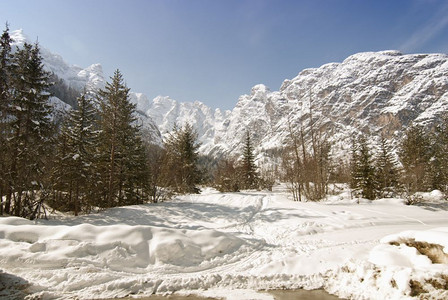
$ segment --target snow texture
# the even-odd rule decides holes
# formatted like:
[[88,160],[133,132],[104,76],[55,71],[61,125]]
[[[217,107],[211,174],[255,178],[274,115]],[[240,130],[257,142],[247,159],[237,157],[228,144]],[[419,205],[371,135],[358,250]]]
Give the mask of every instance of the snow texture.
[[[128,295],[141,296],[153,294],[189,293],[233,299],[255,299],[258,290],[286,288],[324,289],[336,295],[361,299],[394,299],[411,297],[416,282],[423,284],[448,278],[448,264],[432,263],[429,258],[403,242],[411,239],[436,244],[446,248],[448,244],[448,214],[446,202],[427,203],[434,206],[406,206],[401,199],[378,201],[354,201],[344,192],[320,203],[292,202],[283,186],[276,186],[273,192],[246,192],[223,194],[208,188],[198,195],[186,195],[164,203],[114,208],[97,214],[74,217],[57,214],[46,220],[31,221],[15,217],[0,218],[0,277],[4,288],[0,292],[0,297],[12,299],[18,295],[48,299],[124,297]],[[445,289],[427,287],[426,296],[441,300],[448,295]]]

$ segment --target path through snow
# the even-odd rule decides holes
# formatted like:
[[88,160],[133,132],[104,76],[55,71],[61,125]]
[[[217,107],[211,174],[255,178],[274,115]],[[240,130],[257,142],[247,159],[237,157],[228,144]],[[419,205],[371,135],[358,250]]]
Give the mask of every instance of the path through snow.
[[[0,291],[0,297],[22,293],[44,298],[106,298],[157,293],[196,293],[206,296],[225,297],[229,299],[254,299],[255,290],[287,288],[325,289],[342,297],[375,298],[400,298],[412,295],[412,282],[418,280],[424,285],[429,277],[441,282],[448,279],[448,265],[432,263],[421,255],[401,246],[390,245],[391,240],[404,238],[400,235],[379,241],[385,236],[407,231],[407,238],[425,230],[448,244],[448,231],[440,228],[448,226],[448,211],[437,206],[425,207],[407,206],[399,199],[381,200],[356,204],[348,198],[340,197],[338,201],[328,201],[324,203],[293,203],[279,186],[274,192],[248,192],[223,194],[208,188],[199,195],[181,196],[169,202],[110,209],[102,213],[76,217],[61,217],[34,222],[12,217],[0,219],[0,268],[4,273],[0,275],[1,281],[18,282],[19,290],[10,285]],[[446,290],[426,287],[428,294],[436,298],[448,296]],[[401,263],[410,252],[418,264]],[[266,299],[266,294],[259,294],[260,298]]]

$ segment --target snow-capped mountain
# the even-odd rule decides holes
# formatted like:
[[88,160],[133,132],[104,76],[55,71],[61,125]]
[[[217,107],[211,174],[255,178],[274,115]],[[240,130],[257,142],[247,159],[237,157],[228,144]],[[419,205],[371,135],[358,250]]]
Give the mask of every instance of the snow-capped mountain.
[[[333,151],[339,153],[347,150],[350,136],[362,131],[378,136],[382,134],[397,141],[402,135],[406,127],[413,123],[431,126],[448,108],[448,56],[444,54],[403,54],[397,51],[355,53],[340,63],[330,63],[317,68],[303,70],[293,79],[285,80],[278,91],[272,91],[263,84],[255,85],[249,94],[240,96],[233,111],[215,110],[198,101],[180,103],[166,96],[159,96],[151,100],[143,93],[131,93],[131,101],[137,104],[139,120],[144,128],[148,138],[157,144],[162,145],[162,136],[166,136],[173,128],[175,124],[181,126],[188,122],[196,128],[201,146],[199,152],[217,157],[228,154],[235,155],[241,152],[242,144],[246,131],[250,132],[260,161],[272,159],[273,154],[286,144],[291,130],[297,132],[301,127],[305,133],[309,131],[312,123],[314,131],[324,133],[328,139],[334,143]],[[61,56],[41,47],[41,51],[46,68],[64,80],[67,85],[79,90],[83,88],[96,89],[104,87],[105,80],[101,65],[96,64],[83,68],[67,64]],[[28,40],[19,29],[11,34],[18,47]],[[56,99],[52,99],[56,106],[66,107]]]
[[190,103],[179,103],[167,97],[159,97],[145,107],[160,129],[162,133],[168,132],[174,123],[182,124],[187,121],[196,126],[202,146],[201,151],[205,154],[236,153],[240,151],[246,130],[250,131],[260,159],[267,157],[274,151],[284,146],[288,138],[290,128],[296,131],[301,127],[307,132],[310,127],[310,115],[315,130],[325,132],[330,140],[335,143],[334,151],[347,150],[350,134],[362,131],[378,136],[382,134],[389,138],[400,138],[406,127],[413,123],[431,126],[448,108],[448,56],[444,54],[413,54],[405,55],[397,51],[359,53],[351,56],[340,63],[330,63],[317,68],[303,70],[293,79],[284,81],[279,91],[271,91],[265,86],[260,84],[253,87],[250,94],[241,96],[232,112],[213,111],[200,102]]
[[[89,89],[99,89],[104,87],[105,81],[101,64],[93,64],[85,69],[78,66],[69,64],[59,55],[51,52],[51,51],[40,45],[41,55],[43,59],[45,69],[50,72],[55,74],[66,83],[70,87],[81,91],[85,86]],[[24,33],[22,29],[11,31],[11,37],[14,42],[13,47],[22,47],[25,42],[32,43]]]
[[184,126],[187,122],[195,128],[198,134],[198,139],[201,144],[200,151],[205,154],[210,154],[215,147],[216,142],[215,139],[221,129],[225,119],[229,116],[230,112],[228,111],[223,112],[219,109],[214,110],[199,101],[180,103],[168,97],[159,96],[150,101],[146,98],[140,96],[137,107],[146,108],[145,113],[152,118],[158,126],[161,133],[165,136],[171,132],[175,126]]
[[[95,91],[104,88],[106,81],[101,64],[93,64],[86,68],[82,68],[78,66],[69,64],[59,55],[54,53],[40,45],[40,52],[43,59],[44,67],[49,72],[54,74],[60,79],[62,79],[67,86],[76,90],[81,91],[85,89],[88,91]],[[158,145],[162,145],[162,138],[157,126],[150,117],[143,112],[145,110],[137,108],[138,123],[142,126],[143,133],[146,139],[152,143]],[[31,43],[21,29],[10,32],[11,37],[13,41],[13,49],[22,47],[25,42]],[[51,103],[55,109],[55,115],[68,110],[70,106],[57,97],[51,97]],[[131,93],[131,100],[135,103],[140,103],[137,99],[141,99],[144,95],[137,93]]]

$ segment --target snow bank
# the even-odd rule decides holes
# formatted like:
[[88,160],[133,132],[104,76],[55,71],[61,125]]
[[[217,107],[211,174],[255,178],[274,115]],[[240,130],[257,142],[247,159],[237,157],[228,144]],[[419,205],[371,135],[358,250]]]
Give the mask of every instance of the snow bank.
[[376,246],[371,250],[367,261],[357,260],[352,260],[337,269],[328,271],[326,275],[328,279],[324,288],[331,293],[337,293],[340,297],[370,299],[400,299],[412,297],[418,297],[424,299],[448,299],[448,259],[443,263],[434,263],[434,253],[444,247],[446,258],[446,247],[448,239],[448,227],[420,231],[404,231],[400,233],[386,236],[380,240],[380,244]]
[[[256,291],[268,289],[316,289],[321,288],[345,298],[369,298],[396,299],[423,293],[434,298],[447,298],[448,270],[446,263],[434,263],[432,254],[423,255],[420,243],[431,244],[436,251],[445,255],[447,246],[447,227],[448,212],[443,205],[436,208],[404,205],[401,199],[390,199],[353,203],[349,193],[343,190],[325,202],[293,202],[282,186],[272,192],[245,191],[241,193],[219,193],[212,189],[204,189],[201,194],[181,196],[172,201],[155,204],[114,208],[94,214],[79,216],[52,215],[51,220],[38,220],[34,222],[14,217],[0,218],[0,283],[5,280],[7,284],[0,292],[0,298],[15,299],[13,295],[24,294],[37,299],[78,299],[110,298],[172,293],[192,293],[231,299],[256,299]],[[420,231],[432,227],[436,228],[429,231]]]
[[84,224],[73,226],[61,226],[31,225],[25,220],[18,218],[2,219],[2,226],[0,226],[0,259],[3,264],[13,265],[17,266],[30,263],[40,267],[63,267],[69,265],[84,264],[88,263],[97,266],[114,268],[138,272],[137,268],[146,268],[150,265],[165,264],[187,267],[199,265],[205,261],[231,254],[240,248],[245,242],[239,238],[214,230],[180,230],[147,226],[112,225],[108,226],[97,226],[89,224]]
[[437,263],[442,262],[446,264],[440,267],[448,269],[448,227],[443,227],[424,231],[406,231],[396,234],[389,235],[381,239],[380,244],[371,251],[369,261],[377,265],[389,265],[419,269],[434,269],[433,263]]

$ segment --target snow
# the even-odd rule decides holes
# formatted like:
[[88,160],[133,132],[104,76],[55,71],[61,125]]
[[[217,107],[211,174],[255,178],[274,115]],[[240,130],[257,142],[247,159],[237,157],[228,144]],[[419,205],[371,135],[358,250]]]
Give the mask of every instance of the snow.
[[[312,106],[315,129],[322,127],[332,135],[328,139],[335,147],[349,143],[350,137],[360,132],[369,132],[373,135],[385,134],[391,140],[399,140],[411,122],[422,125],[433,125],[448,107],[448,96],[446,92],[448,68],[448,56],[444,54],[403,54],[398,51],[388,51],[356,53],[340,63],[329,63],[317,68],[303,70],[293,79],[285,80],[278,91],[270,91],[264,84],[258,84],[248,91],[248,95],[241,95],[232,111],[217,114],[200,102],[180,103],[168,97],[157,97],[150,102],[146,97],[139,96],[138,106],[147,109],[147,114],[151,116],[163,135],[172,130],[174,122],[181,125],[188,120],[197,129],[199,140],[202,144],[200,150],[201,154],[219,157],[223,154],[235,155],[241,152],[246,129],[251,132],[259,165],[269,163],[272,168],[272,151],[283,149],[289,138],[289,124],[297,131],[299,126],[304,126],[306,131],[309,121],[310,103]],[[342,159],[347,151],[333,151],[333,156]]]
[[388,265],[400,266],[409,268],[416,267],[429,266],[432,264],[430,260],[427,256],[421,255],[418,252],[416,248],[403,245],[397,246],[383,245],[379,245],[371,252],[369,257],[369,261],[377,265],[390,266]]
[[201,194],[180,196],[169,202],[114,208],[95,214],[76,217],[59,214],[52,215],[49,220],[30,221],[15,217],[0,218],[0,276],[7,285],[0,294],[4,298],[13,300],[18,291],[15,287],[21,286],[20,292],[47,299],[86,298],[90,299],[172,293],[187,294],[191,293],[229,299],[273,299],[269,294],[259,294],[258,290],[287,288],[324,289],[341,297],[368,298],[404,298],[412,296],[414,282],[420,282],[428,292],[428,296],[438,299],[448,296],[446,290],[434,288],[428,282],[442,282],[448,275],[448,265],[434,262],[405,241],[419,241],[440,245],[447,253],[448,243],[448,213],[438,191],[428,195],[437,200],[438,209],[430,209],[426,206],[406,206],[401,199],[386,199],[375,201],[352,199],[347,191],[342,191],[323,202],[292,202],[284,186],[276,186],[273,192],[246,191],[239,193],[220,193],[210,188],[204,188]]
[[[145,94],[130,92],[131,101],[136,104],[138,112],[138,122],[145,131],[144,138],[157,145],[162,145],[162,137],[166,137],[173,128],[174,124],[181,126],[188,122],[196,129],[200,145],[199,152],[204,155],[219,157],[230,155],[234,158],[241,152],[246,129],[250,131],[257,156],[257,163],[268,165],[267,169],[274,169],[277,162],[272,162],[272,154],[284,148],[289,140],[289,123],[296,132],[300,126],[309,126],[310,104],[313,109],[313,121],[315,129],[322,128],[332,133],[328,140],[335,148],[349,144],[350,137],[360,132],[369,132],[373,135],[385,134],[389,139],[398,141],[410,123],[425,125],[435,124],[440,116],[448,109],[448,94],[446,90],[448,82],[448,56],[444,54],[403,54],[393,49],[379,52],[365,52],[351,55],[342,62],[325,64],[320,67],[303,70],[294,78],[285,80],[278,91],[272,91],[263,84],[258,84],[248,91],[248,95],[241,95],[232,111],[215,110],[198,101],[180,103],[167,96],[159,96],[151,100]],[[85,88],[89,91],[104,88],[107,79],[100,64],[93,64],[86,68],[70,65],[60,56],[41,46],[45,68],[62,79],[71,87],[81,91]],[[26,41],[31,42],[21,30],[11,32],[15,47],[20,46]],[[344,151],[332,150],[335,159],[343,158],[347,151],[347,146]]]
[[[44,47],[40,46],[40,49],[43,60],[45,70],[55,74],[67,84],[67,86],[75,89],[81,92],[85,91],[89,93],[105,88],[106,81],[101,64],[93,64],[86,68],[82,68],[78,66],[69,64],[59,55],[52,52]],[[142,126],[143,135],[146,140],[155,145],[162,145],[162,141],[159,130],[150,117],[141,111],[136,114],[138,125]],[[65,113],[71,109],[70,105],[55,97],[50,97],[50,104],[54,107],[53,119],[62,117]],[[24,42],[33,43],[24,33],[22,29],[10,32],[13,40],[13,49],[23,47]],[[132,93],[131,91],[130,96],[132,102],[137,103],[137,109],[142,110],[148,107],[146,96],[140,93]],[[147,105],[142,108],[141,105]]]

